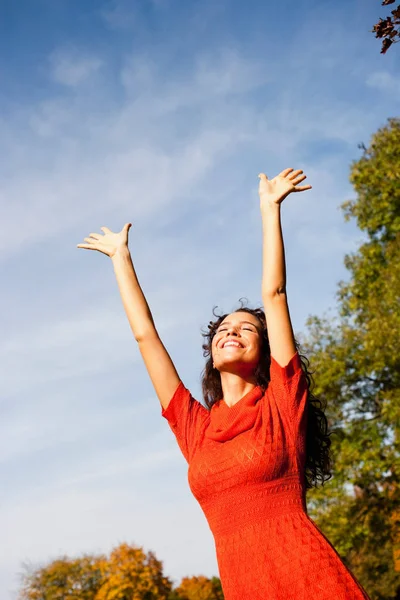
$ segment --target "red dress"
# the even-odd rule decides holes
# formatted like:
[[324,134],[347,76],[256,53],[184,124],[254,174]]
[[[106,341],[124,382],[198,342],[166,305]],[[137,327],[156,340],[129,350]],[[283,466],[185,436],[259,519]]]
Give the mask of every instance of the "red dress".
[[271,358],[271,380],[264,396],[261,388],[257,386],[230,408],[222,398],[209,410],[200,404],[180,382],[166,410],[162,409],[162,416],[166,418],[189,465],[188,478],[190,489],[202,508],[214,537],[220,577],[225,600],[370,600],[366,592],[344,564],[336,550],[307,513],[304,480],[307,384],[297,352],[284,368]]

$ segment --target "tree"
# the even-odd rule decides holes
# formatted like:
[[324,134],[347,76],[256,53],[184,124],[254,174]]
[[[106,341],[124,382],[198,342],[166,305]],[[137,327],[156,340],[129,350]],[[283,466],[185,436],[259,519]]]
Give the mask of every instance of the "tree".
[[103,579],[101,565],[105,557],[99,556],[85,556],[81,558],[71,559],[66,557],[55,560],[48,565],[34,570],[30,565],[25,567],[26,572],[23,578],[23,583],[19,597],[22,600],[94,600],[97,592],[100,588]]
[[[374,32],[376,38],[383,38],[381,53],[385,54],[391,45],[396,42],[396,37],[400,39],[400,27],[396,30],[395,25],[400,26],[400,4],[391,12],[392,17],[388,17],[385,19],[380,18],[378,22],[374,26],[372,32]],[[383,0],[382,5],[383,6],[394,4],[395,0]]]
[[87,556],[72,559],[66,558],[58,559],[45,566],[34,569],[27,566],[19,596],[20,600],[167,600],[172,587],[172,582],[162,574],[162,563],[156,559],[155,555],[151,552],[146,555],[141,547],[131,546],[123,543],[112,551],[109,557],[103,556]]
[[179,586],[173,591],[176,595],[173,600],[224,600],[221,584],[220,580],[216,577],[209,579],[204,576],[195,576],[193,577],[189,577],[183,578]]
[[145,554],[142,548],[122,544],[113,550],[108,560],[104,562],[102,570],[104,582],[95,596],[95,600],[167,600],[172,587],[170,580],[162,574],[162,562],[158,561],[152,552]]
[[104,555],[92,556],[88,555],[78,558],[64,558],[57,559],[44,566],[36,568],[26,565],[18,600],[224,600],[220,579],[216,577],[209,579],[203,576],[184,578],[179,586],[173,590],[171,580],[163,575],[163,565],[150,550],[146,555],[142,547],[122,543],[111,551],[108,557]]
[[315,368],[316,395],[327,403],[327,414],[332,437],[333,478],[321,488],[309,491],[310,513],[372,597],[378,600],[391,600],[400,597],[400,358],[398,350],[400,325],[400,119],[389,119],[388,124],[375,134],[368,149],[363,146],[363,156],[351,166],[350,180],[358,197],[341,205],[346,219],[356,218],[358,226],[365,235],[365,239],[356,252],[345,257],[345,263],[350,275],[349,282],[340,282],[337,294],[339,306],[338,316],[332,319],[312,317],[307,322],[308,332],[303,344]]

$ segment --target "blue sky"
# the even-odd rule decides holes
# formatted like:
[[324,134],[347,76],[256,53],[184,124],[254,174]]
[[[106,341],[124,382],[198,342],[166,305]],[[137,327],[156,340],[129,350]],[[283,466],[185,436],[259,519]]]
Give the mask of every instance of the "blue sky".
[[184,576],[218,574],[212,534],[187,484],[187,465],[164,418],[125,317],[108,257],[75,248],[85,236],[105,225],[116,231],[130,220],[130,251],[158,330],[186,386],[201,401],[200,373],[204,365],[201,330],[211,320],[213,305],[226,313],[238,307],[239,297],[247,297],[252,307],[261,305],[261,225],[257,193],[257,173],[264,171],[271,177],[287,167],[304,169],[313,190],[287,197],[282,208],[290,307],[295,333],[304,333],[307,315],[335,311],[337,282],[346,277],[343,255],[354,250],[362,237],[354,224],[344,222],[339,204],[355,195],[348,181],[350,161],[360,158],[359,142],[368,143],[372,134],[398,112],[400,96],[398,48],[393,46],[384,57],[370,29],[387,11],[376,0],[273,2],[146,0],[141,1],[3,0],[0,4],[0,164],[2,312],[0,462],[0,529],[6,542],[1,545],[0,598],[15,598],[22,562],[42,563],[63,554],[106,552],[122,541],[139,544],[163,561],[165,573],[177,582]]

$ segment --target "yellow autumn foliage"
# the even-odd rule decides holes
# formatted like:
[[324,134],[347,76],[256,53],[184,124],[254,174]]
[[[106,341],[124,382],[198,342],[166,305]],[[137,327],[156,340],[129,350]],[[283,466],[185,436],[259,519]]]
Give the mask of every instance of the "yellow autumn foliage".
[[223,600],[223,595],[219,579],[215,578],[211,579],[211,580],[201,575],[197,576],[183,578],[180,584],[176,589],[176,592],[182,600]]
[[163,575],[162,562],[157,560],[152,552],[145,553],[142,548],[122,543],[117,548],[113,549],[109,557],[103,556],[85,556],[81,558],[63,558],[55,560],[45,566],[34,569],[27,567],[18,600],[168,600],[172,587],[172,582]]

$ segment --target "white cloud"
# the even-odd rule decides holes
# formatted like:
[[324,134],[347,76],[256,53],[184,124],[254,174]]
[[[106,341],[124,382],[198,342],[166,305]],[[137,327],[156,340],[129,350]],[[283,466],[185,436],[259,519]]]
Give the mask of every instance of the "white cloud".
[[366,82],[369,87],[375,88],[383,92],[392,94],[395,96],[400,96],[400,82],[399,78],[395,76],[388,72],[382,71],[378,71],[370,74],[367,79]]
[[183,108],[200,109],[203,114],[215,110],[219,113],[221,104],[228,98],[245,95],[264,86],[271,81],[272,77],[266,73],[261,61],[246,59],[233,49],[224,49],[216,54],[207,52],[195,58],[193,67],[190,74],[185,74],[179,78],[166,78],[160,71],[156,63],[149,58],[138,57],[133,55],[126,60],[121,71],[121,81],[126,92],[135,98],[133,108],[137,110],[143,110],[154,117],[159,118]]
[[130,29],[136,25],[139,15],[139,11],[135,9],[133,3],[128,0],[108,0],[108,6],[100,11],[100,15],[108,26],[113,29]]
[[[100,11],[100,16],[109,28],[119,30],[132,30],[141,26],[141,13],[143,6],[141,7],[131,0],[107,0],[104,7]],[[170,0],[142,0],[142,4],[145,4],[145,9],[151,8],[162,11],[169,8]]]
[[103,61],[97,57],[84,56],[76,49],[59,49],[53,53],[50,57],[51,76],[54,81],[66,86],[74,87],[86,81],[89,77],[100,69],[103,65]]
[[[126,329],[124,318],[119,312],[91,308],[91,309],[64,321],[40,323],[16,333],[3,342],[0,351],[4,386],[3,390],[5,394],[20,393],[46,382],[50,383],[91,373],[112,369],[121,362],[121,356],[126,355],[129,362],[133,361],[129,352],[125,353],[131,341]],[[115,347],[119,347],[122,352],[119,356],[115,353]]]
[[[320,105],[319,110],[296,97],[282,103],[277,95],[263,111],[247,106],[245,98],[241,99],[239,92],[256,92],[260,86],[268,85],[273,74],[262,76],[260,65],[230,52],[222,52],[211,60],[210,54],[197,59],[197,68],[185,79],[162,78],[152,61],[136,59],[127,61],[121,72],[124,85],[131,90],[124,103],[110,110],[103,110],[101,90],[96,113],[82,103],[79,94],[72,100],[59,98],[44,101],[26,114],[30,128],[24,133],[23,146],[34,149],[36,165],[32,167],[32,157],[26,152],[14,152],[12,174],[0,182],[0,198],[6,209],[4,217],[4,234],[0,240],[1,260],[23,248],[56,236],[72,227],[87,228],[95,217],[102,221],[111,214],[125,222],[127,215],[132,219],[150,219],[155,210],[158,215],[157,223],[164,222],[186,204],[185,195],[202,194],[206,176],[216,172],[217,168],[251,142],[254,148],[272,156],[272,161],[281,164],[296,152],[302,143],[323,137],[357,143],[371,117],[353,107],[336,113],[333,107]],[[219,193],[218,184],[213,186],[216,197]],[[280,92],[286,97],[285,86]],[[17,240],[14,233],[17,229],[19,233]]]
[[[135,97],[113,111],[102,112],[99,99],[98,116],[92,114],[91,107],[82,107],[78,98],[47,100],[34,108],[25,115],[31,127],[25,134],[24,145],[35,149],[35,156],[44,158],[32,168],[32,157],[24,152],[13,163],[14,174],[0,182],[0,198],[7,208],[5,216],[5,230],[9,232],[0,242],[2,249],[1,259],[25,246],[53,236],[73,226],[83,226],[94,213],[101,219],[111,212],[127,214],[128,209],[135,219],[148,218],[156,209],[164,222],[174,205],[181,202],[184,195],[197,188],[201,179],[225,158],[238,151],[253,133],[247,129],[247,111],[245,107],[235,109],[235,122],[229,120],[224,99],[234,92],[238,84],[228,77],[219,92],[207,83],[203,61],[190,82],[178,83],[175,92],[171,83],[158,81],[158,95],[146,94],[141,102]],[[191,109],[217,94],[221,97],[215,109],[220,116],[219,123],[206,110],[198,123],[189,130],[179,123],[179,133],[164,120],[166,112],[185,107]],[[219,65],[222,80],[227,73],[246,72],[245,62],[234,57],[224,58]],[[246,86],[255,85],[250,64]],[[213,81],[219,78],[215,67],[210,77]],[[156,73],[149,77],[152,85],[158,78]],[[20,233],[16,240],[13,233],[17,228]],[[148,68],[146,61],[141,70]],[[17,174],[24,171],[23,179]]]

